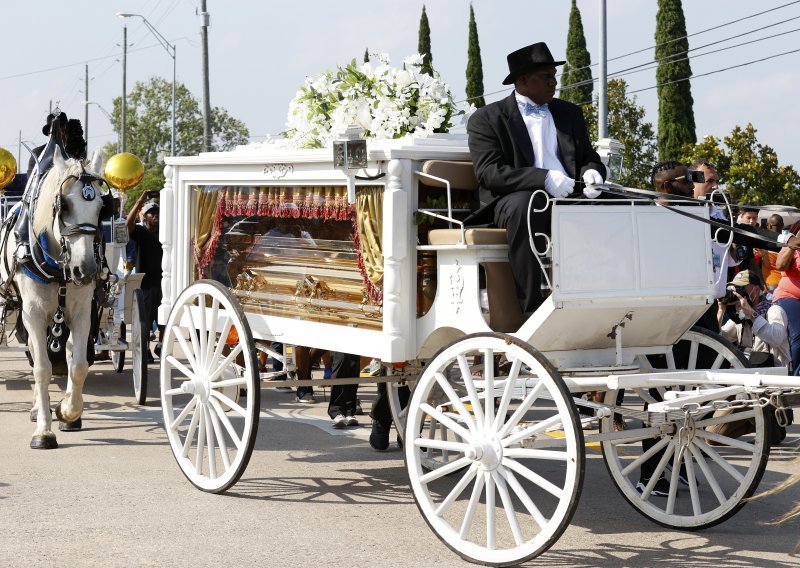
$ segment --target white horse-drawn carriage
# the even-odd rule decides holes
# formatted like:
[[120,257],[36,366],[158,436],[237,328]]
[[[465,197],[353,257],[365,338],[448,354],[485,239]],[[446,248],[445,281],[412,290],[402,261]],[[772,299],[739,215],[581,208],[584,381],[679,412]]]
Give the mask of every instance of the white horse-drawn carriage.
[[[756,489],[769,457],[767,404],[780,409],[796,400],[800,385],[784,368],[749,369],[743,356],[722,337],[691,327],[714,299],[709,227],[635,195],[592,204],[567,200],[552,202],[552,236],[542,258],[552,291],[541,307],[527,319],[518,310],[502,229],[432,228],[419,220],[426,203],[448,203],[428,212],[438,219],[455,217],[477,194],[464,137],[443,137],[370,143],[365,168],[355,173],[336,168],[329,150],[287,151],[266,147],[167,159],[166,184],[161,200],[163,257],[163,298],[158,321],[166,326],[160,376],[164,422],[175,458],[186,477],[201,490],[221,493],[239,480],[252,454],[259,418],[261,381],[270,376],[259,362],[258,351],[279,357],[271,342],[347,352],[381,360],[388,373],[383,378],[338,378],[339,382],[387,381],[393,394],[401,383],[413,388],[406,408],[392,395],[393,416],[403,434],[406,464],[413,495],[426,522],[445,544],[469,561],[497,565],[513,564],[538,555],[554,543],[570,521],[583,486],[586,446],[598,446],[617,489],[640,513],[664,526],[690,530],[711,526],[731,516]],[[687,204],[678,208],[707,219],[706,208]],[[580,399],[579,393],[604,392],[602,402]],[[292,385],[322,384],[316,379]]]

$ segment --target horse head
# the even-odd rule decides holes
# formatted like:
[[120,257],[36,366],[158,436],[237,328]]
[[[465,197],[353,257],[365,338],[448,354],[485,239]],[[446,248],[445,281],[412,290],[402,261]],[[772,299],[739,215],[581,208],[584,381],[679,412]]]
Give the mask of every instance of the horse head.
[[[72,159],[65,160],[59,152],[55,152],[53,166],[43,180],[37,207],[34,213],[34,233],[39,241],[46,240],[49,253],[63,268],[65,276],[78,285],[85,285],[94,281],[98,274],[97,241],[100,236],[100,222],[105,203],[103,196],[108,193],[102,174],[102,156],[97,151],[90,162]],[[45,206],[52,203],[52,208]]]

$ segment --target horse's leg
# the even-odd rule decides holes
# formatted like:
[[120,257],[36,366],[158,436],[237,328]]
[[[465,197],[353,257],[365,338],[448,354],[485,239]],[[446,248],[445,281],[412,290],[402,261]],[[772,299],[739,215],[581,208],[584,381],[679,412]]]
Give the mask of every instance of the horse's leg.
[[[29,334],[28,344],[33,361],[33,372],[35,383],[34,405],[38,404],[36,420],[37,426],[31,441],[31,449],[52,449],[58,447],[55,434],[51,431],[52,419],[49,404],[49,385],[52,374],[52,369],[47,350],[46,323],[49,319],[47,310],[42,308],[41,302],[45,298],[29,296],[24,302],[22,317]],[[42,289],[46,286],[36,285]]]
[[91,323],[91,300],[93,293],[93,286],[69,287],[68,300],[65,313],[71,332],[67,345],[68,377],[68,386],[63,399],[56,408],[56,415],[62,423],[61,429],[66,431],[81,429],[80,421],[83,410],[83,400],[82,393],[89,366],[86,357],[88,339]]

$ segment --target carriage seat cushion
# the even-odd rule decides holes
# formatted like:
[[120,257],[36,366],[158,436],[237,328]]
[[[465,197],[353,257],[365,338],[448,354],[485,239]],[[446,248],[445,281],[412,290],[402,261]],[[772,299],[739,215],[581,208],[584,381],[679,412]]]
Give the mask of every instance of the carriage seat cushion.
[[[505,229],[489,228],[474,228],[465,230],[465,244],[470,245],[504,245],[508,244],[507,237]],[[430,245],[455,245],[460,243],[461,237],[461,231],[458,229],[436,229],[429,231],[428,237]]]
[[[421,171],[432,176],[449,180],[452,190],[478,191],[478,183],[475,177],[473,166],[471,162],[446,161],[438,160],[428,160],[422,164]],[[445,184],[429,178],[425,178],[421,181],[427,186],[439,188],[446,188]]]

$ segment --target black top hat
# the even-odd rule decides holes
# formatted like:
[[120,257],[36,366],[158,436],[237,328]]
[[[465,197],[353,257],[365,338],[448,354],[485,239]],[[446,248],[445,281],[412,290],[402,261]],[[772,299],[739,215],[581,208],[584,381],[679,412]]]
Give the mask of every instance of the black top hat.
[[46,121],[46,124],[42,127],[42,131],[43,135],[48,136],[50,135],[51,125],[57,114],[59,120],[62,124],[62,125],[66,126],[68,120],[67,115],[63,112],[54,113],[56,112],[48,114]]
[[563,65],[566,61],[555,61],[545,42],[538,42],[515,51],[507,55],[507,59],[509,70],[509,74],[504,80],[502,84],[507,85],[513,83],[516,77],[538,67]]

